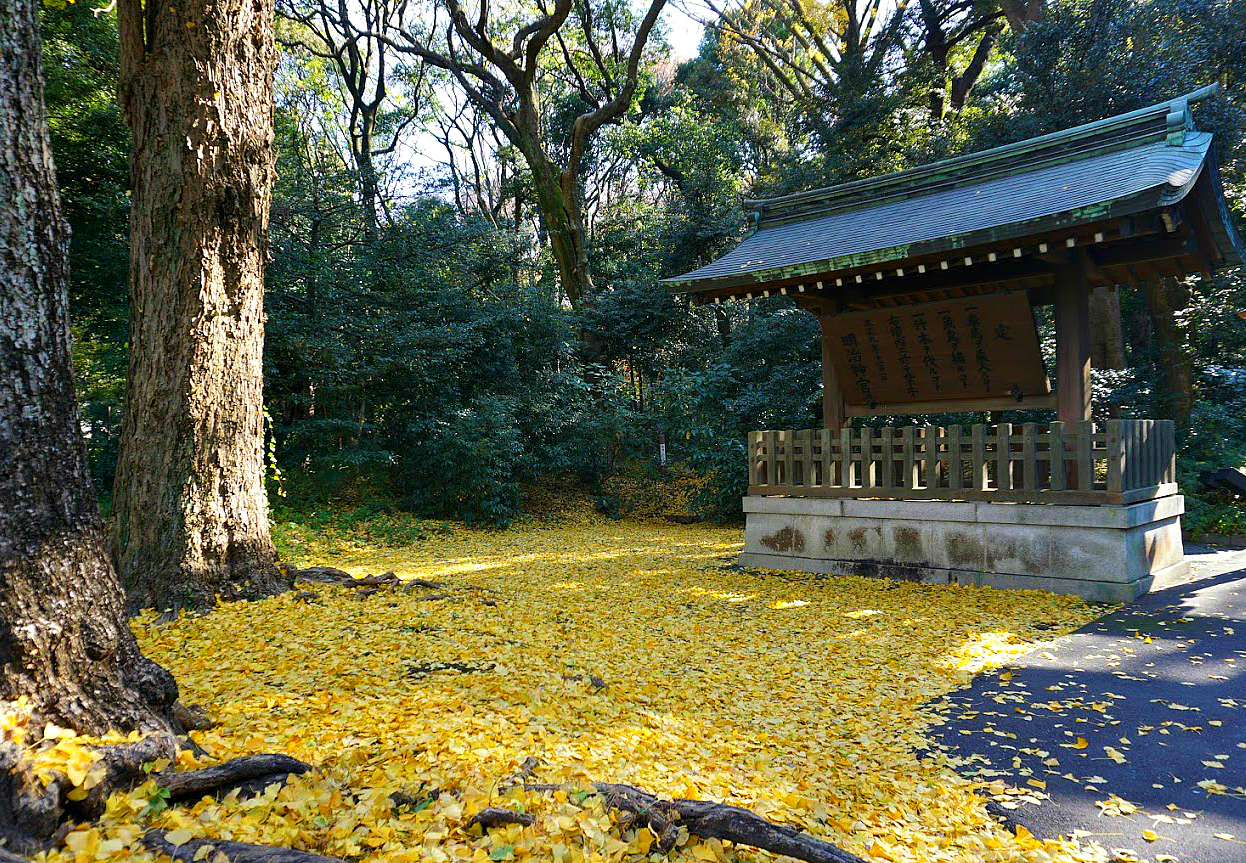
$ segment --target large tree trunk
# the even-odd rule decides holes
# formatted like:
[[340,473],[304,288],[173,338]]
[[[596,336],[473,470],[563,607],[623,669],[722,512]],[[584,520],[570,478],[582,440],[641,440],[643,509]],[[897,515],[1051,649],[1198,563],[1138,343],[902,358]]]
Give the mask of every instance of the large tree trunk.
[[[169,732],[176,686],[169,672],[141,656],[127,622],[120,586],[107,558],[102,528],[89,476],[73,387],[68,306],[68,229],[61,212],[47,134],[37,24],[39,0],[0,0],[0,221],[0,493],[0,702],[26,698],[36,727],[48,720],[83,733],[99,734],[111,727]],[[59,813],[45,790],[28,784],[14,771],[19,761],[13,740],[0,734],[0,836],[12,840],[53,829]]]
[[1099,286],[1092,290],[1090,298],[1090,322],[1092,367],[1100,369],[1126,369],[1119,290],[1114,287]]
[[560,171],[539,152],[539,142],[534,142],[531,147],[535,154],[528,154],[528,162],[532,172],[537,201],[548,236],[551,250],[558,269],[560,282],[570,304],[574,307],[593,292],[587,245],[587,232],[578,198],[575,178]]
[[272,0],[177,0],[161,3],[119,0],[123,108],[133,131],[130,301],[131,317],[128,385],[114,498],[114,557],[132,606],[203,607],[215,598],[262,595],[280,589],[263,485],[262,403],[263,283],[273,167],[273,76],[275,61]]
[[1158,380],[1156,386],[1166,418],[1174,419],[1178,427],[1183,427],[1188,423],[1193,404],[1193,355],[1187,346],[1186,335],[1177,319],[1177,313],[1188,305],[1188,294],[1184,285],[1175,279],[1166,277],[1152,281],[1140,283],[1138,287],[1143,296],[1149,313]]

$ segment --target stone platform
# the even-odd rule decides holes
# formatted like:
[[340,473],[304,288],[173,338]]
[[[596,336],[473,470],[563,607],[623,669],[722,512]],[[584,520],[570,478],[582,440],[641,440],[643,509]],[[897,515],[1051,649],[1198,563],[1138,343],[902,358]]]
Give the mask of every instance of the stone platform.
[[750,496],[745,498],[746,536],[741,565],[843,575],[879,576],[925,582],[1040,589],[1080,595],[1094,601],[1123,602],[1144,594],[1156,584],[1184,576],[1186,568],[1179,524],[1185,498],[1173,495],[1130,505],[1089,506],[919,500],[909,501]]

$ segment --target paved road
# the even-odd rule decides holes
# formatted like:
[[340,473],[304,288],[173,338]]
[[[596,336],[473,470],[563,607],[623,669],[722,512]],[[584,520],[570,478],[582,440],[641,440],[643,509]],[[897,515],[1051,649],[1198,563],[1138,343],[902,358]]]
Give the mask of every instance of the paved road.
[[980,677],[973,686],[949,697],[948,723],[932,732],[953,755],[972,756],[963,770],[1000,776],[1010,783],[1036,790],[1042,782],[1049,799],[1024,801],[1000,814],[1040,837],[1067,836],[1080,829],[1109,849],[1130,849],[1142,859],[1230,863],[1246,862],[1246,553],[1194,549],[1192,579],[1159,591],[1019,659],[1005,671]]

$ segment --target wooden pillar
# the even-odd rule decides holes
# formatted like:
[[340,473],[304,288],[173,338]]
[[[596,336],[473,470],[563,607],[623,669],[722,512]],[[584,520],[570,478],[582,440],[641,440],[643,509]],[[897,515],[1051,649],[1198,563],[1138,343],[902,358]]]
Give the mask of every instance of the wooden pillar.
[[1058,270],[1054,309],[1056,336],[1056,388],[1058,419],[1066,424],[1089,420],[1091,416],[1089,302],[1090,294],[1084,262],[1079,261]]
[[823,415],[824,429],[839,430],[844,426],[846,420],[844,403],[831,354],[829,330],[832,315],[819,314],[822,334]]

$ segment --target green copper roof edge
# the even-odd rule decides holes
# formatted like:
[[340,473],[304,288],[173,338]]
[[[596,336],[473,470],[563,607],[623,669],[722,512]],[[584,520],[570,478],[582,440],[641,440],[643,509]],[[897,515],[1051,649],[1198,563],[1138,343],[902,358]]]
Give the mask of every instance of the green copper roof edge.
[[1224,192],[1218,162],[1213,151],[1206,161],[1205,171],[1208,175],[1217,213],[1220,218],[1211,224],[1213,231],[1218,231],[1225,242],[1224,248],[1226,263],[1240,265],[1246,262],[1246,246],[1236,231]]
[[[673,293],[695,293],[735,287],[746,289],[752,285],[804,276],[825,275],[844,270],[890,263],[915,256],[962,250],[989,243],[1007,240],[1033,233],[1036,225],[1045,229],[1077,226],[1102,219],[1129,215],[1158,207],[1155,191],[1164,187],[1158,185],[1128,197],[1096,203],[1075,209],[982,229],[958,236],[942,237],[782,267],[746,271],[707,278],[687,279],[672,277],[659,280]],[[1165,204],[1177,203],[1192,189],[1200,170],[1193,179],[1182,187],[1182,194]],[[689,290],[681,290],[682,286],[698,286]]]
[[[987,165],[1057,144],[1067,144],[1147,122],[1165,121],[1163,126],[1115,141],[1105,141],[1102,150],[1122,149],[1149,139],[1179,144],[1173,137],[1177,132],[1192,129],[1188,105],[1219,93],[1219,84],[1211,84],[1172,99],[1122,114],[1056,132],[875,177],[769,199],[744,199],[745,208],[761,211],[761,222],[777,222],[785,217],[780,214],[783,209],[803,203],[813,203],[821,199],[844,199],[843,209],[851,208],[851,196],[894,186],[905,186],[952,169],[961,171],[976,165]],[[769,207],[778,211],[767,220],[765,212]],[[1092,153],[1077,153],[1077,158],[1088,158]],[[802,218],[808,215],[792,213],[791,218]],[[1059,161],[1058,153],[1052,159]]]
[[1178,185],[1169,182],[1166,188],[1162,187],[1158,202],[1162,206],[1170,206],[1180,202],[1187,196],[1194,185],[1202,175],[1209,157],[1211,136],[1207,133],[1201,133],[1207,135],[1206,140],[1201,143],[1202,157],[1197,167],[1191,170],[1190,175],[1182,184]]

